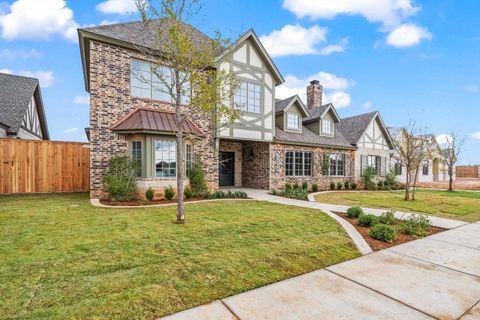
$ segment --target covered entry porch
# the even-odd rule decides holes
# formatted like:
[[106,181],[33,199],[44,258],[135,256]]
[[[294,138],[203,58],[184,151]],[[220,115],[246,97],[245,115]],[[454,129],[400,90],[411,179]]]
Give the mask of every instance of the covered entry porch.
[[246,141],[238,140],[220,139],[219,146],[219,174],[218,179],[219,183],[219,187],[245,187],[269,190],[270,150],[270,144],[266,142]]

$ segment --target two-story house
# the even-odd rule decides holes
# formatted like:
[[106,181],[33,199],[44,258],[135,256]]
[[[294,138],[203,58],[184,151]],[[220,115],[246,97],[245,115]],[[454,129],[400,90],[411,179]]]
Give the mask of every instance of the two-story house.
[[[281,188],[286,182],[315,183],[325,189],[331,181],[355,180],[361,167],[373,163],[358,164],[356,153],[362,140],[361,148],[370,148],[367,139],[374,139],[375,143],[364,155],[384,156],[388,151],[382,148],[391,148],[390,138],[378,113],[371,117],[369,122],[352,121],[351,125],[345,125],[332,104],[322,104],[322,85],[317,81],[312,81],[307,88],[307,101],[306,106],[297,95],[281,100],[275,98],[275,88],[285,81],[253,30],[249,30],[229,47],[218,54],[216,69],[233,73],[241,83],[231,104],[232,108],[237,108],[242,111],[242,116],[228,127],[216,130],[211,121],[191,111],[184,129],[192,138],[186,143],[186,157],[187,173],[194,159],[202,160],[209,187],[215,189],[224,186],[248,187],[264,189]],[[141,190],[150,186],[162,190],[167,185],[176,185],[176,146],[172,116],[173,108],[168,98],[159,91],[155,78],[150,71],[148,58],[142,55],[139,46],[151,47],[154,41],[144,29],[140,22],[133,22],[78,29],[86,90],[90,93],[91,197],[97,198],[103,196],[102,172],[108,165],[109,158],[117,154],[128,154],[140,164],[138,172],[138,184]],[[191,26],[185,25],[198,42],[211,41],[207,36]],[[162,27],[163,20],[156,20],[157,27]],[[189,108],[188,97],[185,97],[185,108]],[[143,82],[138,80],[138,74],[142,75]],[[359,135],[358,140],[349,130]]]

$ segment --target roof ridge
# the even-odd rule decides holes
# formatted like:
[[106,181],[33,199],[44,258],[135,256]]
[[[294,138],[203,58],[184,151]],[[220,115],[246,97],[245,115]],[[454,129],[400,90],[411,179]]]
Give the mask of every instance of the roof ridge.
[[27,76],[21,75],[10,73],[0,72],[0,75],[4,75],[12,77],[18,77],[22,78],[35,80],[38,84],[39,83],[39,79],[34,77]]
[[377,111],[371,111],[373,112],[364,113],[356,115],[343,118],[341,119],[343,120],[352,119],[350,118],[355,118],[368,115],[379,114],[379,112]]

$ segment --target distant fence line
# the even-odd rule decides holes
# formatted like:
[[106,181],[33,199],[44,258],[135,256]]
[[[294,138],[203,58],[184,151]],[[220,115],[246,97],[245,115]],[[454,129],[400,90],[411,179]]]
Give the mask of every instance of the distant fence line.
[[480,166],[478,165],[475,165],[471,166],[457,166],[456,169],[456,177],[461,178],[480,178]]
[[74,192],[89,191],[90,178],[90,151],[86,143],[37,140],[0,139],[0,193],[25,193],[48,192]]

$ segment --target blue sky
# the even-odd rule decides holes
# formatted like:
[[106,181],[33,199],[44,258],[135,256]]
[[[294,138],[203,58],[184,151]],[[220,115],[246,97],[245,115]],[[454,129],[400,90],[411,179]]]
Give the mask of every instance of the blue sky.
[[[325,87],[325,101],[333,101],[342,117],[378,110],[388,125],[395,126],[407,125],[412,118],[418,125],[441,137],[453,131],[466,138],[462,162],[472,164],[480,162],[480,1],[468,0],[346,0],[340,1],[318,0],[255,0],[207,0],[200,16],[191,23],[209,35],[218,30],[232,39],[252,27],[261,38],[287,82],[277,90],[281,98],[298,92],[302,97],[309,79],[318,78]],[[131,0],[66,0],[30,0],[0,1],[0,71],[35,76],[40,79],[51,137],[55,140],[83,141],[85,137],[83,128],[88,126],[89,117],[88,96],[85,92],[76,32],[77,27],[113,22],[131,21],[136,19]]]

